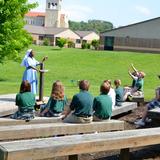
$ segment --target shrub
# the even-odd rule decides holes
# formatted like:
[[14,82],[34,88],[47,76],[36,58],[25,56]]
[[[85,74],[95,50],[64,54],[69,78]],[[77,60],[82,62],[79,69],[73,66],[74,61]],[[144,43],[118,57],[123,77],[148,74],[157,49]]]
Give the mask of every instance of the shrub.
[[92,40],[91,45],[95,48],[93,49],[98,50],[100,42],[98,41],[100,40]]
[[56,42],[56,45],[61,48],[65,47],[64,46],[67,42],[68,41],[64,38],[58,38]]
[[44,38],[43,45],[45,46],[49,46],[49,39],[48,38]]
[[75,43],[72,41],[68,41],[68,48],[75,48]]
[[91,47],[91,44],[90,43],[86,43],[87,50],[88,49],[92,48]]
[[87,47],[87,42],[86,41],[82,41],[81,49],[82,47],[82,49],[86,49]]

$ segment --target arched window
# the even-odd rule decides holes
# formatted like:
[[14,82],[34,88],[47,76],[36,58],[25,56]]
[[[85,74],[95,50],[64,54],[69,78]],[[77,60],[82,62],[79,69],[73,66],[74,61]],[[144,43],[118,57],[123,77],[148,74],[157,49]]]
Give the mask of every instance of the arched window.
[[52,4],[48,3],[48,7],[50,10],[51,5]]

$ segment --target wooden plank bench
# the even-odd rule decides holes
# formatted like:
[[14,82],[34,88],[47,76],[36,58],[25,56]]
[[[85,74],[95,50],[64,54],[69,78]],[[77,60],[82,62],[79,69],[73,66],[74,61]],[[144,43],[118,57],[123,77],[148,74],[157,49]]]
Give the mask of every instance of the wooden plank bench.
[[14,113],[18,110],[18,108],[15,104],[15,102],[9,102],[7,103],[3,104],[5,103],[0,103],[0,117],[1,117],[13,114]]
[[157,144],[160,144],[160,128],[153,128],[151,129],[128,130],[122,131],[110,132],[106,132],[95,134],[74,135],[70,136],[57,137],[37,139],[29,140],[25,140],[5,142],[0,142],[0,160],[37,160],[50,159],[56,157],[65,156],[69,156],[69,160],[78,160],[78,154],[90,153],[104,151],[117,150],[121,150],[120,155],[121,160],[130,160],[129,148],[133,148]]
[[144,95],[140,96],[133,96],[132,98],[132,102],[137,102],[137,103],[139,107],[141,103],[144,103]]
[[29,121],[21,120],[12,119],[8,117],[3,118],[5,117],[1,118],[0,119],[0,126],[16,125],[22,125],[26,124],[24,125],[33,124],[48,123],[53,123],[62,122],[62,118],[60,117],[36,117],[33,119]]
[[[33,119],[28,122],[27,122],[24,120],[19,120],[11,119],[7,117],[8,118],[0,118],[0,126],[12,125],[16,125],[31,124],[47,123],[51,123],[62,122],[62,121],[60,117],[35,117],[35,119]],[[137,103],[133,102],[124,102],[123,104],[122,102],[122,106],[116,106],[114,110],[113,111],[112,116],[114,116],[130,111],[136,108],[137,108]]]
[[0,139],[1,141],[17,139],[25,139],[42,137],[46,137],[58,135],[74,134],[85,133],[93,133],[97,131],[98,132],[110,131],[119,130],[124,130],[124,121],[114,120],[107,120],[105,121],[99,122],[95,122],[83,124],[59,123],[54,123],[40,124],[20,125],[4,126],[0,126]]
[[137,108],[137,103],[135,102],[124,102],[123,101],[122,106],[115,106],[115,107],[112,112],[112,116],[115,116],[129,111],[133,111],[132,110]]
[[147,116],[152,119],[155,119],[160,120],[160,108],[158,107],[153,109],[152,109],[148,111],[148,115]]

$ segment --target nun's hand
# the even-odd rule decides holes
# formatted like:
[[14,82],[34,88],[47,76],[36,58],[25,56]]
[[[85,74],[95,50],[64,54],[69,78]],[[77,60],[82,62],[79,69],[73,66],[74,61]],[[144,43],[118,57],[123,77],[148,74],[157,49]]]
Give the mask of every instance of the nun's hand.
[[44,73],[46,71],[44,70],[39,70],[40,73]]

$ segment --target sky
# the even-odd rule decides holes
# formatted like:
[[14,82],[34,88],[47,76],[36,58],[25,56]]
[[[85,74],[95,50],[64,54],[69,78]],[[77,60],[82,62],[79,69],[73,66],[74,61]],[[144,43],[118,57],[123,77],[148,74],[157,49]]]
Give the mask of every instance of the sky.
[[[69,20],[78,21],[83,21],[88,22],[86,21],[95,19],[98,20],[102,20],[111,22],[114,26],[114,27],[118,27],[127,25],[147,20],[158,17],[160,17],[160,10],[159,8],[160,4],[160,0],[62,0],[62,11],[63,13],[67,13]],[[47,0],[29,0],[29,2],[39,2],[39,6],[33,11],[38,11],[45,12],[45,1]]]

